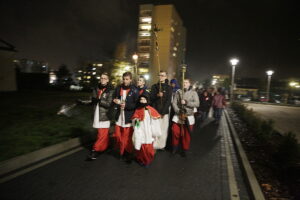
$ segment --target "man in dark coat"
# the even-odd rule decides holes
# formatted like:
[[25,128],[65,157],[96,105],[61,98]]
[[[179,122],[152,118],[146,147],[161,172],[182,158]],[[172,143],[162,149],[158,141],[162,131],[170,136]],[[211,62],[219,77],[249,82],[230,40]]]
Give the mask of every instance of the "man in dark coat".
[[203,94],[200,94],[199,98],[200,102],[199,113],[200,113],[201,121],[202,122],[206,119],[210,110],[212,102],[212,98],[211,94],[209,94],[207,90],[205,90],[201,93]]
[[116,140],[117,149],[121,150],[119,151],[121,156],[125,153],[123,152],[132,153],[133,149],[132,139],[133,129],[131,119],[134,113],[138,99],[139,95],[137,89],[132,83],[132,74],[129,72],[125,72],[123,75],[123,83],[117,87],[113,96],[113,101],[114,105],[117,109],[115,131],[113,135]]
[[91,160],[95,160],[99,152],[103,152],[104,151],[108,148],[109,144],[109,133],[110,121],[107,114],[112,102],[113,90],[113,88],[109,82],[109,77],[107,73],[102,73],[100,77],[100,81],[98,85],[93,91],[92,103],[95,107],[93,126],[93,128],[95,128],[98,130],[97,139],[93,146],[92,152],[91,153],[89,157]]
[[161,116],[160,122],[161,124],[161,135],[156,141],[154,145],[155,149],[161,149],[163,150],[165,148],[168,134],[169,124],[169,113],[171,104],[172,94],[172,88],[169,84],[168,86],[167,73],[164,71],[160,71],[159,76],[159,82],[153,85],[151,88],[150,96],[151,100],[151,106],[155,108],[159,113]]

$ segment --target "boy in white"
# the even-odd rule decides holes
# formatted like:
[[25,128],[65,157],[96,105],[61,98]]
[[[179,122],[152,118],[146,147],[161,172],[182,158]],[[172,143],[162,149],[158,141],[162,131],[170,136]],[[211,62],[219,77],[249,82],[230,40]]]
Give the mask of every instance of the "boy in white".
[[139,98],[138,108],[136,110],[132,118],[134,127],[133,140],[133,146],[134,144],[136,158],[139,163],[144,166],[147,166],[153,161],[155,152],[154,151],[153,143],[157,137],[161,136],[160,120],[160,114],[152,107],[148,105],[148,95],[141,95]]

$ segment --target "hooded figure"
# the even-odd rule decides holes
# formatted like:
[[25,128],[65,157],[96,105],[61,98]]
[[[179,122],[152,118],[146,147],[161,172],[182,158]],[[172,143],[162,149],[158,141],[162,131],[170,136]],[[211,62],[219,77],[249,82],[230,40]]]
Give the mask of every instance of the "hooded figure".
[[132,139],[135,150],[136,159],[140,164],[144,166],[148,166],[152,162],[154,158],[154,153],[155,155],[153,144],[157,138],[161,135],[160,122],[159,120],[161,116],[154,108],[149,105],[149,95],[140,95],[136,110],[132,118],[133,121],[134,131]]

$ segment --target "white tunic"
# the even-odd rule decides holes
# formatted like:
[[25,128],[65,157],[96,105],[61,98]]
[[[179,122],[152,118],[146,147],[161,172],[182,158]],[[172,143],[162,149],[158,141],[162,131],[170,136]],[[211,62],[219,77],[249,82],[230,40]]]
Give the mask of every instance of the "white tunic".
[[144,120],[139,122],[139,126],[136,125],[137,120],[135,118],[133,121],[134,129],[133,138],[132,138],[134,146],[136,150],[140,150],[142,144],[151,144],[156,140],[154,139],[160,136],[161,136],[160,122],[159,119],[155,119],[151,118],[151,117],[148,110],[145,110],[145,116]]
[[[130,123],[125,124],[125,111],[124,109],[120,109],[120,113],[117,123],[116,121],[116,125],[126,128],[124,127],[130,127],[133,125]],[[127,93],[126,94],[126,90],[123,90],[123,93],[121,97],[121,102],[125,102]]]
[[99,118],[99,105],[97,104],[94,114],[93,128],[109,128],[110,126],[110,121],[100,121]]
[[[188,116],[187,115],[188,122],[189,120],[189,125],[194,125],[195,123],[195,117],[192,115]],[[178,115],[174,115],[172,119],[172,121],[176,123],[183,124],[183,122],[179,120],[179,116]]]

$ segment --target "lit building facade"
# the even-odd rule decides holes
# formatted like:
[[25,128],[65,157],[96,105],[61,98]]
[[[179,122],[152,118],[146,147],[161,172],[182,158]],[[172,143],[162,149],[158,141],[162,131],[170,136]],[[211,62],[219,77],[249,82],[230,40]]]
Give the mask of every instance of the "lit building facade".
[[[159,66],[161,70],[167,71],[169,79],[178,77],[180,76],[181,64],[185,62],[186,40],[186,30],[178,13],[173,5],[160,5],[144,4],[140,6],[138,32],[137,44],[138,64],[138,75],[148,75],[150,84],[154,83],[158,80]],[[155,26],[160,30],[155,33],[157,33],[158,51],[156,47],[156,38],[154,32]]]

